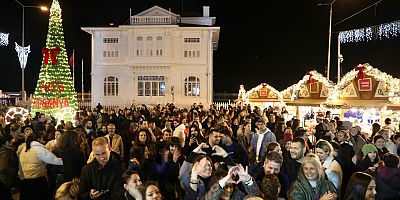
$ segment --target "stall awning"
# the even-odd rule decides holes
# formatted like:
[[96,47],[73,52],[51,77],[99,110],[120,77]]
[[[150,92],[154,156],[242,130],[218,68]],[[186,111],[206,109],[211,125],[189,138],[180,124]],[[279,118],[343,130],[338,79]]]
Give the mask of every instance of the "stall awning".
[[351,107],[357,107],[376,108],[381,108],[391,103],[387,100],[339,100],[334,102],[329,102],[325,103],[325,106],[344,107],[342,108]]
[[296,99],[298,100],[294,100],[290,102],[286,102],[286,105],[293,106],[319,106],[327,101],[325,100],[327,99]]

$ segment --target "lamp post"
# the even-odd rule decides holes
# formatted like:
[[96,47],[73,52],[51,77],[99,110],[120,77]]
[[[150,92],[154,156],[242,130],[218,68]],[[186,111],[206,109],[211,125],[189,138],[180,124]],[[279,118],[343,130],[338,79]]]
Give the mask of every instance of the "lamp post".
[[[43,11],[47,11],[48,10],[47,7],[43,6],[30,6],[24,5],[20,2],[17,0],[13,0],[17,3],[22,7],[22,34],[21,45],[20,51],[25,51],[23,52],[18,52],[18,54],[21,66],[22,74],[21,73],[22,83],[21,94],[23,103],[25,104],[26,99],[25,94],[25,85],[24,80],[25,78],[24,71],[26,64],[27,56],[30,51],[29,48],[25,48],[24,45],[24,36],[25,36],[24,32],[24,27],[25,21],[24,23],[25,8],[39,8]],[[16,48],[17,52],[18,51],[17,49],[17,45]]]
[[334,0],[330,3],[322,4],[317,4],[320,5],[329,5],[330,7],[330,11],[329,24],[329,28],[328,45],[328,50],[327,67],[327,78],[329,81],[330,69],[330,55],[331,45],[332,23],[332,11],[333,13],[332,9],[333,5],[334,4],[336,0]]

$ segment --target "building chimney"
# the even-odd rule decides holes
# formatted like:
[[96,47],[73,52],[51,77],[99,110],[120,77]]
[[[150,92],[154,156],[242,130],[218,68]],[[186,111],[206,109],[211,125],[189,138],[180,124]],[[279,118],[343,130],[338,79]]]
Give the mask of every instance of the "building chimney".
[[203,17],[209,17],[209,10],[210,10],[209,6],[203,6]]

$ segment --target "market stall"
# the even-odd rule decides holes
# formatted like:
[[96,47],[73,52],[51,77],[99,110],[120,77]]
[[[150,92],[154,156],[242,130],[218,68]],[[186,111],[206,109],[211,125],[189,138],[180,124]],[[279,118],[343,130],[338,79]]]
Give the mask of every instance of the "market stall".
[[392,119],[392,123],[398,127],[398,114],[392,110],[397,105],[394,99],[398,99],[399,89],[399,80],[386,73],[374,68],[368,64],[362,64],[364,65],[359,65],[343,76],[340,82],[335,87],[333,92],[328,98],[328,102],[323,104],[325,106],[323,107],[340,109],[340,115],[342,120],[351,122],[355,125],[361,126],[363,132],[370,133],[372,124],[377,123],[384,124],[384,120],[387,116]]
[[274,108],[277,107],[281,108],[282,106],[282,97],[280,92],[271,86],[265,83],[262,83],[257,86],[253,88],[248,91],[245,90],[243,85],[240,86],[240,88],[238,96],[239,103],[243,105],[251,105],[252,107],[257,106],[261,108],[262,109],[267,108],[270,106]]
[[[288,101],[286,101],[287,109],[295,112],[295,115],[300,121],[301,126],[306,127],[311,133],[316,124],[316,120],[315,120],[317,116],[324,116],[327,109],[321,106],[327,99],[333,91],[334,87],[334,83],[330,81],[325,77],[321,74],[314,70],[314,71],[307,72],[299,82],[289,87],[281,92],[283,98],[288,98]],[[333,115],[339,115],[338,111],[329,109]]]

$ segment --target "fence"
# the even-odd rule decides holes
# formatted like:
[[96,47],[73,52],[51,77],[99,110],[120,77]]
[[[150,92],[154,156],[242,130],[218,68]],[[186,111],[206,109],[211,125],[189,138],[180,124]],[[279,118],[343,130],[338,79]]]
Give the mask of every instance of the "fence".
[[[128,108],[132,106],[134,102],[130,101],[106,101],[104,102],[100,102],[100,103],[104,110],[108,111],[114,109],[123,109],[126,107]],[[236,105],[236,103],[232,101],[229,101],[225,102],[214,102],[213,105],[214,105],[218,108],[223,107],[224,109],[228,109],[229,107],[230,106],[235,107]],[[84,109],[91,110],[95,108],[96,108],[97,104],[96,103],[95,107],[92,107],[92,102],[90,101],[78,101],[78,105],[80,109]]]
[[223,107],[224,109],[228,109],[230,105],[231,106],[234,107],[236,106],[236,102],[230,101],[226,102],[213,102],[213,106],[214,105],[218,108]]
[[[109,111],[113,109],[117,110],[118,109],[122,109],[131,107],[133,105],[133,101],[105,101],[103,102],[99,102],[105,111]],[[84,109],[91,110],[95,108],[96,108],[97,104],[96,103],[94,107],[92,107],[92,102],[90,101],[78,101],[78,105],[80,109]]]

